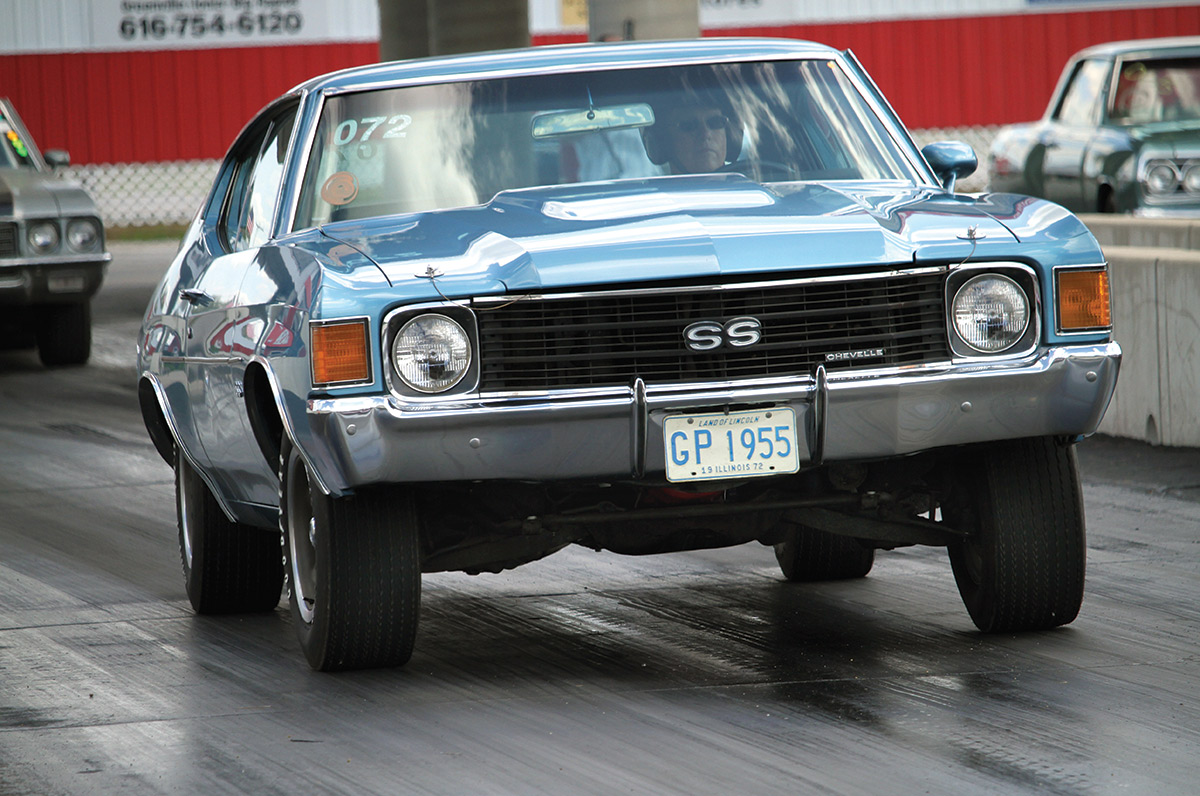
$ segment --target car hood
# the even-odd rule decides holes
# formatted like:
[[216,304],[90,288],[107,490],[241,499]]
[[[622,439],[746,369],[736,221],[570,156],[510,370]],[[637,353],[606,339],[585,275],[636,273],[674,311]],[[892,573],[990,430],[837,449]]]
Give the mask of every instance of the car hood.
[[20,217],[29,218],[65,215],[96,215],[95,205],[86,192],[78,185],[60,180],[56,176],[29,168],[0,168],[0,217]]
[[1157,123],[1152,125],[1139,126],[1128,129],[1128,135],[1142,145],[1143,149],[1151,148],[1173,157],[1194,157],[1200,150],[1200,121],[1191,120],[1186,122]]
[[680,278],[762,274],[844,266],[901,266],[928,261],[942,262],[1011,249],[1017,237],[970,199],[907,183],[801,183],[764,187],[737,174],[588,184],[503,192],[486,206],[328,225],[322,233],[369,256],[393,285],[435,275],[442,290],[460,295]]

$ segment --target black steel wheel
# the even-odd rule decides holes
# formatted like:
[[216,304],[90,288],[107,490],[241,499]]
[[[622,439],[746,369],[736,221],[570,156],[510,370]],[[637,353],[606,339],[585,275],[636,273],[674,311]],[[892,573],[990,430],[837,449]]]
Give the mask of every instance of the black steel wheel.
[[973,621],[980,630],[989,633],[1040,630],[1068,624],[1077,617],[1083,598],[1086,551],[1084,512],[1073,445],[1062,444],[1052,438],[1033,438],[975,447],[961,463],[966,500],[942,507],[945,521],[970,534],[964,541],[949,546],[949,554],[958,589]]
[[774,545],[776,558],[786,579],[791,582],[808,582],[864,578],[871,570],[874,562],[875,550],[862,544],[855,538],[830,533],[796,524],[790,524],[784,541]]
[[181,452],[177,448],[175,470],[176,501],[180,551],[187,595],[194,609],[200,614],[246,613],[271,611],[280,600],[283,574],[278,535],[274,532],[230,521],[222,510],[206,484]]
[[407,663],[412,654],[418,622],[421,585],[420,554],[416,513],[411,494],[401,489],[364,489],[348,497],[332,498],[321,492],[302,457],[288,439],[282,445],[280,522],[284,535],[284,568],[291,613],[301,647],[312,669],[327,671],[397,666]]
[[36,325],[36,335],[39,357],[45,366],[84,365],[90,357],[91,345],[91,314],[90,301],[65,304],[45,305],[40,309]]

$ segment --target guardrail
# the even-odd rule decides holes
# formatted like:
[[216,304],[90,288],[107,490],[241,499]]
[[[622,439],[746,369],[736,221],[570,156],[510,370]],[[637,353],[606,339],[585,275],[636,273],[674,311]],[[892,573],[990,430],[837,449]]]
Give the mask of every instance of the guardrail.
[[1151,219],[1109,215],[1082,215],[1082,219],[1098,239],[1109,263],[1115,339],[1121,344],[1124,354],[1116,392],[1099,431],[1114,436],[1137,439],[1156,445],[1200,447],[1200,219]]

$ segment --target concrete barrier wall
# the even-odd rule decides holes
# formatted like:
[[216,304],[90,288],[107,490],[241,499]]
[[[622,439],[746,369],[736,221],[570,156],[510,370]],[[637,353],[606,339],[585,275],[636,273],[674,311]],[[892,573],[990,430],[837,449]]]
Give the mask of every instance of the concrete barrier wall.
[[1124,356],[1115,396],[1099,429],[1101,433],[1170,446],[1200,447],[1200,220],[1151,220],[1117,216],[1082,216],[1100,242],[1109,263],[1115,339],[1122,345]]
[[1107,252],[1108,246],[1128,246],[1165,248],[1175,250],[1200,250],[1200,219],[1153,219],[1111,214],[1080,214],[1080,218],[1092,232]]

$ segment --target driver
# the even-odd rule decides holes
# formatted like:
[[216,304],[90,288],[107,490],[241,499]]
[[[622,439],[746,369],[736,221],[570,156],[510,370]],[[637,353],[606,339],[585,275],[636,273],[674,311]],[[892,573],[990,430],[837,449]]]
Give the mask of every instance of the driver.
[[657,165],[668,164],[671,174],[693,174],[718,171],[730,160],[739,154],[731,145],[736,137],[740,149],[740,131],[722,108],[714,103],[700,100],[694,103],[669,107],[662,110],[652,127],[643,129],[643,137],[649,159]]
[[730,122],[721,109],[713,105],[703,105],[671,109],[665,118],[671,171],[675,174],[690,174],[716,171],[727,162],[727,130]]

